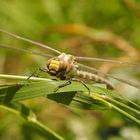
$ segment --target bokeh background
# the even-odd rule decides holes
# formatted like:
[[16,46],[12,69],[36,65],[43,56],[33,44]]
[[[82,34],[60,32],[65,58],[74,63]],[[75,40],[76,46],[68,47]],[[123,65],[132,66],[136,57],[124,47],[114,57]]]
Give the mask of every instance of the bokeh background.
[[[140,61],[140,5],[140,0],[70,0],[20,0],[21,1],[14,0],[0,0],[0,28],[1,28],[29,39],[35,40],[48,45],[63,52],[64,52],[79,56],[87,56],[104,58],[120,60],[133,62],[136,61]],[[34,99],[24,102],[23,103],[33,110],[38,116],[39,120],[69,140],[75,139],[78,140],[133,140],[140,140],[140,128],[116,112],[110,111],[85,111],[72,109],[56,103],[42,97],[43,98]],[[24,75],[30,75],[37,68],[41,66],[45,66],[47,59],[42,57],[32,55],[0,48],[0,73]],[[0,110],[0,140],[23,140],[27,139],[34,140],[45,140],[46,138],[39,132],[30,126],[23,120],[6,111]],[[140,67],[136,66],[126,66],[109,63],[89,62],[82,62],[84,63],[121,78],[140,83]],[[43,50],[33,45],[9,36],[3,33],[0,33],[0,43],[2,43],[21,48],[43,52],[49,54],[55,55],[55,53],[48,50]],[[140,91],[135,88],[122,84],[114,80],[112,80],[120,94],[139,103],[140,95],[139,96]],[[6,81],[0,81],[2,83]]]

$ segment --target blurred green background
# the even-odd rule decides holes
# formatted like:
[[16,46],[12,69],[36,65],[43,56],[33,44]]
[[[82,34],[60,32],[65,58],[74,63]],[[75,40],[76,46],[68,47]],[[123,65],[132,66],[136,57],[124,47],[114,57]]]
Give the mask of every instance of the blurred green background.
[[[125,60],[133,62],[135,61],[139,61],[140,43],[140,0],[70,0],[21,0],[19,1],[15,0],[0,0],[0,28],[33,40],[41,42],[61,51],[75,55],[84,56],[88,56],[106,58],[112,58],[120,60]],[[39,120],[69,140],[75,139],[80,140],[140,140],[140,129],[134,124],[117,113],[112,111],[93,112],[89,111],[76,110],[68,108],[44,98],[39,98],[24,102],[23,102],[37,114]],[[10,74],[29,75],[37,68],[40,66],[44,66],[47,60],[44,58],[37,56],[33,56],[19,52],[14,51],[10,51],[0,48],[0,73]],[[24,120],[17,118],[12,114],[2,110],[0,112],[0,139],[3,140],[45,140],[46,138],[36,129],[28,125]],[[95,63],[88,62],[87,64],[96,67],[105,72],[109,72],[117,76],[134,81],[139,82],[140,78],[140,67],[125,67],[121,65],[120,66],[106,63]],[[43,50],[33,45],[8,36],[3,33],[0,33],[0,43],[3,43],[14,46],[31,50],[41,51],[50,54],[55,54],[48,50]],[[139,91],[129,86],[123,85],[112,80],[120,92],[121,93],[139,103]],[[1,81],[2,84],[5,81]]]

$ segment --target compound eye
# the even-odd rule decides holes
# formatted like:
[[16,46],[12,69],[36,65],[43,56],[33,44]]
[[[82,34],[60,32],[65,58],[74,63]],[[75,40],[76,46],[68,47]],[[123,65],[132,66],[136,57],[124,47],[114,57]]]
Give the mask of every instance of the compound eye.
[[50,59],[48,60],[46,65],[49,70],[49,66],[50,64],[52,59]]
[[51,61],[48,66],[49,66],[48,69],[50,70],[57,71],[55,72],[59,71],[60,67],[60,62],[56,60],[51,60]]

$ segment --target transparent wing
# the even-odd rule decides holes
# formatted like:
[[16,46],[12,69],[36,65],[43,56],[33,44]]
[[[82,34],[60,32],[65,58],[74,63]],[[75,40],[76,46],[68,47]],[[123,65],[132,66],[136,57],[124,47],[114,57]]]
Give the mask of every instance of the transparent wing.
[[127,80],[122,79],[111,75],[103,72],[99,70],[97,70],[97,69],[83,64],[77,63],[78,65],[79,66],[88,70],[89,70],[94,73],[98,73],[103,75],[107,77],[109,77],[113,79],[117,80],[124,83],[137,88],[140,89],[140,85]]
[[58,54],[62,53],[61,52],[51,47],[40,43],[26,38],[16,35],[10,32],[6,31],[2,29],[0,29],[0,32],[4,33],[11,36],[21,40],[23,40],[27,42],[31,43],[37,46],[50,50]]
[[[117,60],[105,59],[101,58],[87,57],[75,56],[77,57],[75,57],[77,61],[81,60],[82,61],[91,61],[106,62],[121,64],[134,65],[140,65],[140,62],[125,62]],[[51,47],[40,43],[26,38],[20,36],[4,30],[2,29],[0,29],[0,32],[2,32],[6,34],[21,40],[23,40],[27,42],[31,43],[37,46],[50,50],[58,54],[61,54],[61,52]],[[40,54],[42,53],[38,53],[38,55],[42,56]],[[0,46],[4,46],[3,44]],[[9,47],[4,47],[7,48]],[[37,51],[36,54],[37,56]]]
[[[87,66],[83,64],[77,63],[79,66],[89,70],[93,72],[94,73],[99,73],[103,75],[117,80],[124,83],[140,89],[140,85],[136,84],[126,80],[119,78],[116,77],[111,75],[98,70],[92,67]],[[23,40],[27,42],[31,43],[35,45],[43,48],[48,49],[58,54],[61,54],[61,52],[55,49],[43,44],[37,42],[32,40],[28,39],[25,38],[14,34],[9,32],[2,29],[0,29],[0,32],[2,32],[18,39]],[[81,57],[77,56],[76,59],[77,60],[95,61],[106,62],[116,63],[120,64],[139,65],[140,63],[140,62],[134,62],[136,63],[129,62],[125,62],[114,60],[105,59],[99,58],[85,57]],[[0,46],[4,48],[13,49],[19,51],[21,51],[27,53],[41,56],[46,57],[53,57],[52,55],[46,54],[41,53],[33,51],[28,51],[21,48],[12,47],[4,44],[0,44]]]
[[114,60],[108,59],[99,58],[89,57],[85,57],[77,56],[75,57],[78,62],[79,60],[82,61],[93,61],[106,62],[115,63],[120,64],[133,65],[139,65],[140,67],[140,62],[125,62],[127,61],[123,62],[125,61]]
[[20,48],[14,47],[10,45],[11,46],[3,44],[0,43],[0,47],[2,47],[8,49],[19,51],[30,54],[35,55],[36,55],[49,58],[54,57],[53,55],[46,54],[37,52],[35,51],[27,50]]

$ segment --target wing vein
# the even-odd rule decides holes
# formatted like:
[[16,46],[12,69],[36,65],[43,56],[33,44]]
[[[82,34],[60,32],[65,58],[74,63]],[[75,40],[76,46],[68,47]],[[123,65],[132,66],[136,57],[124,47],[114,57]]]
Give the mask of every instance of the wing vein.
[[103,75],[114,79],[124,83],[130,85],[139,89],[140,89],[140,85],[127,80],[126,80],[119,78],[116,77],[109,74],[108,74],[96,69],[96,68],[91,67],[83,64],[77,63],[79,66],[87,69],[90,70],[95,73],[99,73]]
[[87,57],[76,56],[76,58],[75,56],[76,60],[87,61],[93,61],[106,62],[115,63],[120,64],[133,65],[140,65],[140,62],[129,62],[116,60],[106,59],[101,58]]
[[37,46],[50,50],[58,54],[62,53],[61,52],[51,47],[38,42],[25,38],[14,34],[10,32],[6,31],[2,29],[0,29],[0,32],[2,32],[6,34],[21,40],[23,40],[27,42],[31,43]]

